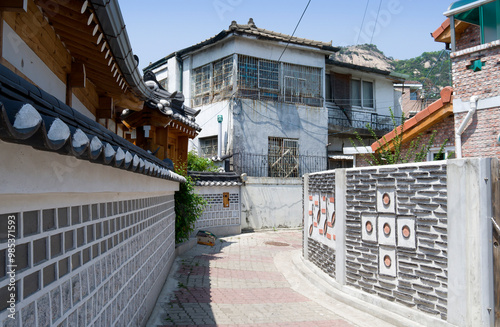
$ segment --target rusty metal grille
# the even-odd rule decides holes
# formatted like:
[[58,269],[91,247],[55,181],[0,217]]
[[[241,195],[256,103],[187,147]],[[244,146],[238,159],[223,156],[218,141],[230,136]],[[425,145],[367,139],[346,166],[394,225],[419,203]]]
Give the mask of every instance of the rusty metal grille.
[[215,137],[200,138],[199,140],[200,144],[200,154],[202,157],[209,158],[215,157],[217,155],[218,147],[218,140],[217,136],[213,136]]
[[321,89],[321,69],[319,68],[283,63],[242,55],[238,55],[238,95],[242,97],[252,98],[262,100],[284,101],[290,103],[297,103],[318,106],[322,106]]
[[321,87],[321,69],[313,67],[297,65],[293,64],[283,63],[284,87],[283,94],[284,92],[284,102],[293,103],[301,103],[309,105],[318,106],[322,106]]
[[192,70],[192,88],[193,92],[192,103],[193,107],[209,103],[220,100],[230,95],[232,91],[233,79],[233,56],[229,56],[227,57]]
[[223,98],[232,92],[232,88],[233,84],[232,82],[233,72],[233,57],[229,56],[213,63],[213,99],[218,100]]
[[193,106],[196,106],[208,103],[210,100],[210,94],[211,72],[212,68],[210,63],[206,65],[193,70],[192,82],[193,98]]
[[299,177],[299,158],[298,139],[291,139],[275,137],[269,137],[268,146],[268,157],[269,177]]

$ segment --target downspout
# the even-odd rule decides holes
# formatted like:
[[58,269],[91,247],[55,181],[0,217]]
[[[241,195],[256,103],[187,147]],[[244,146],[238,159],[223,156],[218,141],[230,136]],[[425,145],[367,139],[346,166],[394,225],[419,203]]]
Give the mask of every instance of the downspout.
[[179,56],[176,52],[176,54],[175,56],[179,63],[180,77],[180,79],[179,84],[180,82],[179,91],[182,92],[183,92],[183,60],[181,56]]
[[465,129],[468,123],[474,114],[476,112],[478,99],[479,99],[477,95],[470,97],[470,108],[467,114],[459,127],[456,131],[455,136],[455,146],[456,158],[461,160],[462,156],[462,145],[461,136]]

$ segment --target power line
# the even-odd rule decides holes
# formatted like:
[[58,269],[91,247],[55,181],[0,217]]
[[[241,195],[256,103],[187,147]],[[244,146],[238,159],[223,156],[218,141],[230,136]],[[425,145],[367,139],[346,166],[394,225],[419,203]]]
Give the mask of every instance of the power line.
[[280,60],[287,48],[298,27],[305,13],[306,12],[311,1],[312,0],[309,0],[295,28],[286,45],[278,60],[279,63],[280,61]]
[[377,27],[379,14],[380,12],[382,1],[383,0],[380,0],[376,18],[372,33],[371,39],[370,40],[370,44],[372,44],[373,37],[375,33],[375,31]]
[[359,42],[359,39],[362,31],[365,19],[370,0],[367,0],[367,3],[366,4],[364,13],[362,21],[360,28],[360,29],[357,40],[356,41],[356,46]]

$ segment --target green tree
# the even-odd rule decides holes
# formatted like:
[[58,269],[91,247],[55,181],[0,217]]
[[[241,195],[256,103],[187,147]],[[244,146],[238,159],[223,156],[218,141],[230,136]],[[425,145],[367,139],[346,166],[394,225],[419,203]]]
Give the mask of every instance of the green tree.
[[180,243],[186,240],[188,240],[191,233],[194,229],[194,225],[196,221],[202,214],[207,202],[203,197],[195,193],[195,181],[188,175],[188,171],[217,171],[217,166],[209,159],[203,158],[197,155],[195,151],[189,151],[187,163],[176,168],[175,172],[185,177],[187,182],[180,184],[179,191],[175,192],[175,212],[176,216],[175,225],[175,239],[176,243]]

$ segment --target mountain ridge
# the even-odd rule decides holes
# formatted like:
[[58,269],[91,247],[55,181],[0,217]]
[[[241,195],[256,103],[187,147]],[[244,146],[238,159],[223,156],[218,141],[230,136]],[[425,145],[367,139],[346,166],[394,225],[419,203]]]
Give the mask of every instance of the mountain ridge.
[[449,54],[446,50],[429,52],[422,52],[422,54],[414,58],[398,60],[387,56],[373,44],[363,44],[354,46],[341,47],[340,51],[330,56],[331,59],[343,62],[405,74],[409,75],[408,81],[413,81],[422,82],[425,93],[432,97],[438,94],[443,87],[451,85],[451,68]]

